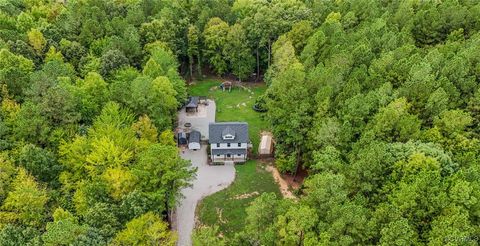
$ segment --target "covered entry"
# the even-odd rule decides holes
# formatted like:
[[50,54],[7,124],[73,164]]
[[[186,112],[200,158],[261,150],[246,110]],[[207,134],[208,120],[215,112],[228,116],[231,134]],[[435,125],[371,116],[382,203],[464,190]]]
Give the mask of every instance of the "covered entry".
[[223,163],[227,161],[241,162],[245,162],[246,160],[247,154],[247,150],[245,149],[212,149],[212,154],[211,152],[212,157],[212,161],[215,163]]

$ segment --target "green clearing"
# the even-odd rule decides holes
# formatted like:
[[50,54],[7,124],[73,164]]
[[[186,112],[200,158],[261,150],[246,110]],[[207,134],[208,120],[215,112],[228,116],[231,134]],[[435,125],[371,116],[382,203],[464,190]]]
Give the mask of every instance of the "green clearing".
[[[197,208],[197,213],[201,223],[209,226],[218,225],[222,233],[227,236],[233,236],[234,233],[242,229],[244,225],[246,216],[246,209],[253,200],[261,194],[265,192],[274,192],[281,196],[278,186],[269,172],[265,170],[263,165],[254,160],[251,160],[246,163],[241,165],[236,165],[236,177],[232,185],[225,189],[203,199]],[[221,82],[212,79],[197,82],[189,87],[189,95],[206,96],[215,100],[217,108],[216,121],[245,121],[249,123],[249,134],[254,147],[254,153],[258,148],[260,131],[268,129],[266,121],[262,119],[262,114],[254,111],[252,108],[256,98],[264,93],[266,89],[265,84],[256,84],[245,89],[237,87],[233,88],[231,92],[223,91],[218,88]]]
[[203,199],[197,208],[197,214],[201,223],[209,226],[218,225],[220,230],[225,236],[230,237],[244,228],[246,213],[246,209],[253,200],[261,194],[265,192],[275,192],[278,197],[282,197],[280,191],[271,174],[265,170],[263,165],[254,160],[250,160],[244,164],[236,166],[236,177],[234,182],[227,188]]
[[257,83],[252,86],[248,86],[248,90],[238,87],[234,87],[230,92],[221,90],[217,87],[222,83],[217,80],[212,80],[210,79],[197,82],[193,85],[189,86],[188,91],[190,95],[201,96],[206,96],[215,100],[217,109],[216,117],[216,121],[244,121],[249,123],[249,132],[250,138],[253,144],[253,151],[257,153],[260,136],[260,131],[269,129],[267,123],[263,118],[262,113],[255,112],[252,108],[255,102],[256,98],[264,93],[266,89],[265,84],[259,84]]

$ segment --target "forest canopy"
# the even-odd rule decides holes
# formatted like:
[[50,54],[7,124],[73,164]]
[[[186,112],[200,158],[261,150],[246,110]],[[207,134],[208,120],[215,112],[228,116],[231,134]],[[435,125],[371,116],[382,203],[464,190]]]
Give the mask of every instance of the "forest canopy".
[[187,99],[186,80],[202,79],[205,75],[232,76],[239,80],[262,80],[269,86],[262,98],[268,111],[264,113],[276,140],[276,165],[281,172],[295,174],[301,167],[310,173],[299,192],[299,201],[283,200],[273,194],[263,194],[250,205],[245,227],[232,238],[221,238],[216,228],[201,229],[193,238],[196,245],[339,245],[475,244],[479,234],[480,206],[480,2],[465,0],[423,1],[325,0],[64,0],[3,0],[0,6],[0,245],[129,245],[134,244],[175,245],[176,235],[169,228],[170,216],[183,187],[187,187],[195,172],[178,154],[173,132],[176,111]]

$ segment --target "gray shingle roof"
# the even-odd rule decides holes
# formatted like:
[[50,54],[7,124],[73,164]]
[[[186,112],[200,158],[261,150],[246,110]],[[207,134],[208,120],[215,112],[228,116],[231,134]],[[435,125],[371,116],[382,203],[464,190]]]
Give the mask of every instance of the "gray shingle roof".
[[194,108],[198,107],[198,105],[199,97],[190,97],[190,99],[187,105],[186,104],[186,108]]
[[227,136],[225,135],[230,135],[234,137],[235,137],[235,131],[229,126],[227,126],[227,128],[226,126],[222,132],[222,137]]
[[179,134],[178,132],[177,139],[179,144],[187,144],[187,137],[185,132],[180,132]]
[[191,133],[190,131],[189,138],[189,142],[201,143],[200,142],[201,135],[200,132],[196,131],[192,131]]
[[[219,122],[215,123],[209,123],[209,143],[249,143],[248,128],[248,124],[245,122]],[[224,131],[233,131],[235,138],[230,140],[223,140]],[[225,130],[229,128],[232,130]]]
[[234,155],[241,154],[247,154],[247,150],[245,149],[212,149],[212,150],[211,154],[214,155],[221,154],[219,155],[230,154]]
[[186,139],[186,137],[187,137],[185,132],[179,132],[178,134],[178,138],[182,138]]

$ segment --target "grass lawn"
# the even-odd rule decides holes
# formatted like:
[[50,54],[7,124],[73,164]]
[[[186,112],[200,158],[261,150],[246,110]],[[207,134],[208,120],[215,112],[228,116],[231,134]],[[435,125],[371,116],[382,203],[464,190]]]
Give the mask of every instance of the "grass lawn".
[[[254,199],[264,192],[275,192],[281,198],[281,193],[271,174],[263,168],[264,167],[255,160],[251,160],[242,165],[236,165],[236,174],[235,181],[227,188],[203,199],[197,208],[197,214],[201,223],[207,225],[218,225],[222,233],[228,237],[232,236],[244,227],[246,215],[245,210]],[[267,122],[262,119],[262,114],[254,111],[252,107],[257,97],[261,95],[265,92],[266,88],[265,84],[256,84],[248,89],[239,88],[235,88],[230,92],[225,92],[217,88],[220,84],[219,80],[210,79],[197,82],[193,85],[189,86],[189,95],[206,96],[215,100],[217,108],[216,121],[245,121],[249,123],[249,135],[254,147],[253,151],[257,153],[260,136],[260,131],[268,129]]]
[[242,165],[236,165],[236,177],[234,182],[226,189],[207,197],[201,202],[197,208],[197,213],[201,223],[209,226],[218,225],[221,232],[228,237],[232,237],[237,232],[243,229],[245,222],[246,214],[245,210],[254,199],[264,192],[275,192],[278,197],[282,197],[280,191],[271,174],[260,165],[255,160],[251,160]]
[[[197,81],[195,84],[188,87],[188,91],[190,95],[199,96],[206,96],[215,100],[217,109],[216,117],[216,121],[244,121],[249,123],[249,132],[250,138],[253,144],[253,151],[257,154],[260,135],[260,131],[269,129],[266,121],[262,119],[262,113],[255,112],[252,108],[255,102],[256,98],[264,93],[266,89],[265,84],[256,84],[253,86],[249,87],[249,90],[237,87],[233,88],[231,92],[219,90],[218,86],[222,83],[217,80],[210,80]],[[211,88],[218,87],[215,89]]]

